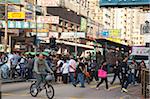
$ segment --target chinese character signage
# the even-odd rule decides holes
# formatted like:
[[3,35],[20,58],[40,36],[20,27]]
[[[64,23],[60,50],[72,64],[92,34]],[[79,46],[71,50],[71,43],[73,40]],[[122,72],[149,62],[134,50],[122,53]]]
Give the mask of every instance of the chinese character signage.
[[8,19],[25,19],[25,12],[8,12]]
[[[36,27],[36,23],[30,22],[16,21],[8,21],[8,27],[9,29],[13,29],[15,28],[18,29],[16,28],[23,29],[35,29]],[[44,26],[48,25],[46,24],[38,23],[37,26],[38,29],[43,29],[44,27]],[[5,28],[5,21],[1,20],[0,19],[0,23],[2,23],[2,28]],[[47,26],[47,28],[48,28],[48,27]]]
[[40,23],[48,23],[55,24],[59,24],[59,16],[38,16],[37,18],[37,22]]
[[80,30],[86,32],[87,26],[87,20],[85,18],[81,17],[81,21]]
[[[8,3],[20,4],[25,0],[7,0]],[[5,3],[6,0],[0,0],[0,3]]]
[[150,5],[150,1],[148,0],[100,0],[99,2],[101,7],[104,7],[117,6],[115,7],[120,6],[137,6]]
[[107,30],[102,30],[102,31],[100,35],[103,37],[115,38],[119,38],[120,36],[121,30],[119,29],[108,29],[110,30],[105,29]]
[[45,6],[56,7],[60,5],[60,0],[37,0],[37,4],[40,6]]

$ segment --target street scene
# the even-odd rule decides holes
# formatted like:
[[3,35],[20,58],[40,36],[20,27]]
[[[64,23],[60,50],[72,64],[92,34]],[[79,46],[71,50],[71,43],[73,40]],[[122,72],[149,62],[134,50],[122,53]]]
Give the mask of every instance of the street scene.
[[150,43],[150,4],[149,0],[140,1],[142,0],[123,0],[125,1],[119,0],[0,0],[0,99],[79,99],[150,99]]
[[[139,88],[139,86],[131,86],[129,90],[131,92],[129,93],[121,93],[120,90],[120,85],[115,85],[110,87],[111,89],[110,91],[106,91],[103,84],[100,89],[101,90],[96,90],[95,88],[95,84],[93,83],[89,85],[88,86],[87,84],[85,89],[81,89],[80,87],[75,88],[70,84],[65,85],[63,84],[59,84],[55,85],[54,83],[55,93],[54,99],[145,99],[143,98],[142,98]],[[33,96],[32,98],[29,92],[29,88],[31,84],[31,82],[22,82],[24,83],[20,83],[6,84],[2,86],[3,93],[2,94],[2,99],[35,99]],[[45,91],[43,91],[35,98],[40,99],[47,99],[46,94],[45,96]]]

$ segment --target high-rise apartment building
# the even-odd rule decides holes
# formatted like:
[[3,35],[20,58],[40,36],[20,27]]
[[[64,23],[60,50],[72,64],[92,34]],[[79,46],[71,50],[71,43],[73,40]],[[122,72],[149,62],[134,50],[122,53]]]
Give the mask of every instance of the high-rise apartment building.
[[[123,44],[134,45],[138,44],[142,44],[141,42],[143,41],[143,37],[140,36],[140,26],[143,20],[145,20],[144,17],[143,12],[142,14],[141,9],[135,8],[114,8],[110,10],[112,11],[111,18],[111,25],[112,29],[120,29],[121,31],[120,37],[122,41]],[[137,41],[135,38],[138,38]],[[139,37],[137,37],[138,34]],[[138,43],[136,42],[139,41]],[[140,37],[140,41],[139,39]],[[135,36],[136,34],[136,37]]]

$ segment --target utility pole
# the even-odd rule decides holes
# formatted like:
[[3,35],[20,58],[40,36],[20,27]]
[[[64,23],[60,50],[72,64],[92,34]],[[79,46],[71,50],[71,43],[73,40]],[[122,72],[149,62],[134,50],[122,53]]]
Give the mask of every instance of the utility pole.
[[4,39],[5,39],[4,45],[5,47],[4,48],[4,52],[7,52],[7,48],[8,38],[8,4],[7,0],[5,0],[5,35]]

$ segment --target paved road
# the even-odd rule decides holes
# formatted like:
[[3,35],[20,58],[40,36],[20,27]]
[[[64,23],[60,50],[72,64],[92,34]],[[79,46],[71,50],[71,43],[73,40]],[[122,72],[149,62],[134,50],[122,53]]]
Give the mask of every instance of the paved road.
[[[55,84],[54,87],[55,91],[55,95],[54,99],[142,99],[141,95],[140,94],[140,87],[138,86],[130,86],[129,89],[129,93],[121,93],[120,90],[120,85],[115,84],[117,85],[110,86],[111,91],[107,91],[105,88],[105,85],[101,85],[100,90],[95,90],[96,82],[92,82],[92,84],[88,85],[86,85],[86,88],[75,87],[70,84],[64,85],[66,84]],[[43,99],[47,99],[47,98],[44,91],[41,92],[37,97],[37,98],[32,97],[29,93],[29,88],[31,84],[31,82],[18,82],[20,83],[15,83],[3,84],[2,87],[2,99]]]

